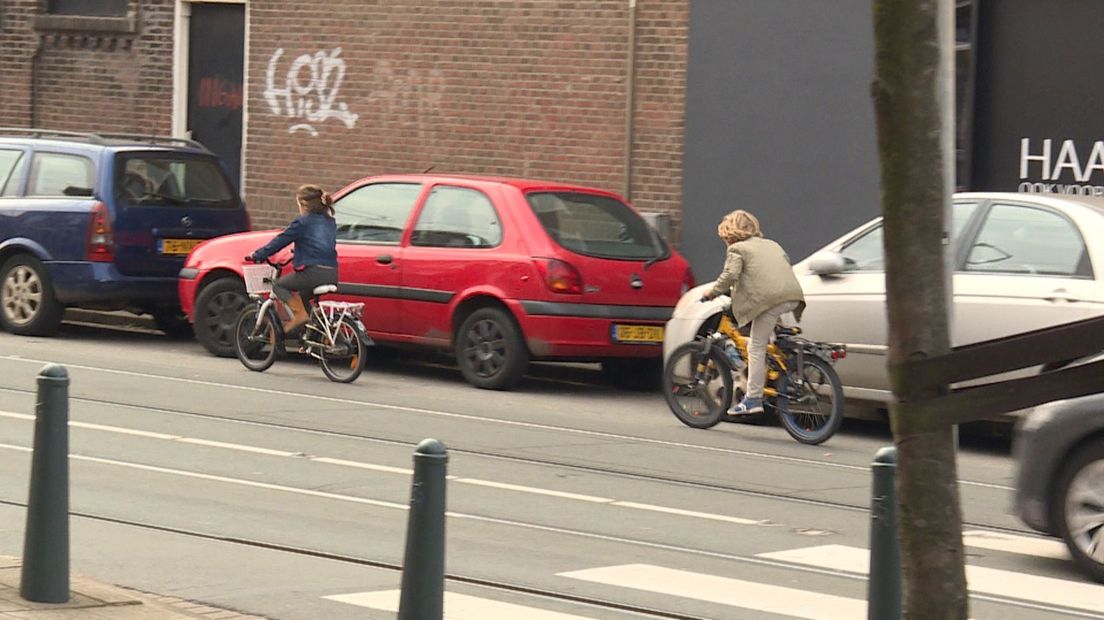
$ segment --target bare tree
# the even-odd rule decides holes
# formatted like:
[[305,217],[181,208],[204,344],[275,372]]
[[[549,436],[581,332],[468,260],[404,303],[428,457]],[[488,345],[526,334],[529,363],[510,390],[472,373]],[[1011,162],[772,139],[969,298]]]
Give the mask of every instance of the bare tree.
[[876,65],[873,88],[880,155],[889,332],[889,361],[896,400],[889,409],[897,456],[898,529],[901,545],[905,618],[914,619],[966,620],[968,611],[953,428],[939,419],[925,402],[948,393],[948,384],[893,370],[902,361],[942,356],[950,352],[947,312],[948,296],[943,248],[944,208],[948,190],[945,186],[941,141],[942,121],[940,109],[938,0],[874,0]]

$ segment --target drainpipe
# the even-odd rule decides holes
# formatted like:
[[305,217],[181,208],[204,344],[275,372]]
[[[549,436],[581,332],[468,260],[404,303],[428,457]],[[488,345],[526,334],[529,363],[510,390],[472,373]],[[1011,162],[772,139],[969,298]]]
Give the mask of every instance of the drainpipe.
[[636,35],[637,9],[637,0],[628,0],[629,5],[628,24],[628,45],[626,63],[626,84],[625,137],[624,186],[623,193],[626,200],[631,201],[632,181],[632,166],[634,126]]
[[44,35],[36,32],[38,42],[35,50],[31,56],[30,62],[29,93],[29,121],[28,126],[31,128],[37,128],[38,126],[36,110],[37,106],[36,101],[36,88],[38,81],[40,58],[44,45]]

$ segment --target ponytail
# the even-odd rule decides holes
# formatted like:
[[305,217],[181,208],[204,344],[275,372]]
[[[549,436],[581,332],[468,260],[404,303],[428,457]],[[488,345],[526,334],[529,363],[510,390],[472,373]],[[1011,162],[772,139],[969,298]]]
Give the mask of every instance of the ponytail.
[[303,203],[311,213],[326,214],[333,218],[335,212],[333,205],[333,197],[318,185],[301,185],[296,192],[297,199]]

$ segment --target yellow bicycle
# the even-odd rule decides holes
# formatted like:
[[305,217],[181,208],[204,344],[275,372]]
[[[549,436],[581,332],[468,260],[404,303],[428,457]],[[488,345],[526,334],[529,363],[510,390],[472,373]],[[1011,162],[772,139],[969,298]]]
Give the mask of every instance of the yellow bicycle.
[[[841,382],[832,364],[847,355],[844,345],[816,342],[800,337],[800,328],[779,326],[775,328],[773,343],[768,344],[764,405],[767,410],[775,412],[786,431],[797,441],[808,444],[818,444],[828,440],[839,428],[844,418],[844,400]],[[663,375],[664,396],[673,413],[686,425],[701,429],[710,428],[724,419],[732,402],[746,390],[749,337],[740,332],[727,310],[721,313],[718,325],[675,349],[668,358]]]

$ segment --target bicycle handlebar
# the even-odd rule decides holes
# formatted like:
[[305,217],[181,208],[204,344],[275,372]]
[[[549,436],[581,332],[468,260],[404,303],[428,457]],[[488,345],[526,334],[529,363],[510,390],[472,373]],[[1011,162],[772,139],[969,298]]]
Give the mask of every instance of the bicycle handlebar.
[[282,269],[293,262],[293,257],[288,258],[286,261],[276,262],[268,258],[264,259],[261,261],[257,261],[253,259],[252,255],[246,255],[243,260],[247,263],[257,264],[262,262],[271,266],[278,271],[282,271]]

